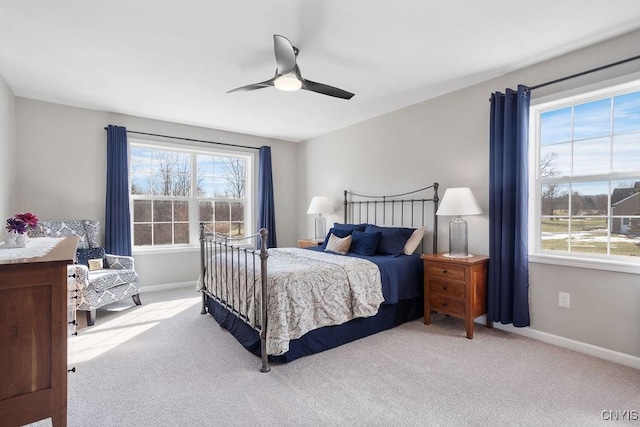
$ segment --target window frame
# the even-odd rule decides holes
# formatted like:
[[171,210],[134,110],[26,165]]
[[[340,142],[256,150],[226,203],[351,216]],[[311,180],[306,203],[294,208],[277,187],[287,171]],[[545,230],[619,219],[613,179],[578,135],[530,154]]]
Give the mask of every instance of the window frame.
[[[245,204],[244,212],[245,216],[245,235],[250,236],[256,232],[257,186],[257,151],[249,148],[245,149],[240,148],[228,149],[206,143],[192,142],[179,143],[137,138],[130,138],[128,146],[129,180],[129,193],[131,224],[132,233],[131,240],[133,254],[171,253],[199,251],[200,247],[199,236],[199,202],[204,199],[198,197],[194,188],[197,182],[197,154],[209,156],[240,157],[245,159],[246,163]],[[152,245],[138,246],[134,245],[134,235],[133,231],[134,219],[134,200],[153,200],[158,197],[170,200],[185,199],[178,196],[157,196],[131,195],[131,188],[132,175],[131,166],[131,155],[133,147],[138,147],[161,150],[167,150],[190,154],[191,170],[191,196],[187,197],[189,208],[189,244]],[[216,198],[205,198],[209,200]]]
[[[640,257],[604,254],[593,254],[577,252],[564,252],[546,251],[541,249],[542,189],[542,184],[539,178],[540,150],[540,115],[544,112],[632,92],[640,91],[640,73],[634,73],[629,75],[554,94],[532,99],[530,107],[529,146],[529,211],[528,222],[529,262],[630,273],[640,274]],[[632,178],[637,180],[639,174],[635,172],[628,173],[610,173],[599,175],[592,175],[565,177],[557,180],[576,182],[593,182],[599,179],[606,181],[612,181],[623,180]],[[612,221],[611,206],[609,201],[607,221]]]

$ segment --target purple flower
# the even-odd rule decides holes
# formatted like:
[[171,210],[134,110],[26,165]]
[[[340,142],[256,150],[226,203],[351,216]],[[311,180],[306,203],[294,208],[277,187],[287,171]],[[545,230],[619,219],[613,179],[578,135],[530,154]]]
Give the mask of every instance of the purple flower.
[[9,232],[13,231],[20,234],[24,234],[27,230],[28,226],[25,222],[19,219],[13,218],[8,218],[6,228]]

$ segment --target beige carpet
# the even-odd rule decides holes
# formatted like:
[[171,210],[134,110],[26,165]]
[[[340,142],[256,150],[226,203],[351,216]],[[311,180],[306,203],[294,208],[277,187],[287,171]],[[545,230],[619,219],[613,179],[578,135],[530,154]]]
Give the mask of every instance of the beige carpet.
[[[259,359],[243,349],[229,333],[219,327],[210,315],[200,316],[200,297],[191,287],[142,295],[143,306],[135,307],[126,300],[98,313],[95,327],[81,329],[73,348],[73,363],[78,371],[69,378],[69,426],[245,426],[260,425],[305,426],[546,425],[612,425],[603,419],[602,411],[640,410],[640,371],[499,330],[476,325],[474,340],[466,340],[462,320],[436,315],[429,327],[415,321],[320,354],[306,357],[285,365],[273,365],[270,373],[259,373]],[[617,420],[616,425],[629,423]]]

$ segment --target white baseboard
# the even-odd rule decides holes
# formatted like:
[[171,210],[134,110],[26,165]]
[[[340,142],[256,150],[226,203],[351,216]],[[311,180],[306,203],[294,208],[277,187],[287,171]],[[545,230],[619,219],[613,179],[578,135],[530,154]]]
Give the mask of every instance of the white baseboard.
[[145,286],[141,287],[140,292],[142,293],[160,291],[179,288],[188,287],[193,287],[195,293],[196,287],[196,281],[189,281],[187,282],[171,283],[167,284],[155,285]]
[[[634,368],[640,369],[640,357],[638,357],[582,342],[551,334],[527,327],[525,328],[517,328],[512,325],[507,325],[494,322],[494,328],[517,334],[541,341],[578,352]],[[482,316],[476,319],[477,323],[486,324],[486,316]]]

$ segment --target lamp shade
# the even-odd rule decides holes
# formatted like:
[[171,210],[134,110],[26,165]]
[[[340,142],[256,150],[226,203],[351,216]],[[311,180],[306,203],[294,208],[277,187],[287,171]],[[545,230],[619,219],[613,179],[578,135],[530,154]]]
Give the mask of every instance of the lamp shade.
[[308,209],[307,214],[313,214],[332,213],[334,212],[333,208],[327,197],[321,196],[314,196],[310,204]]
[[470,188],[466,187],[460,187],[458,188],[449,188],[446,190],[442,200],[439,205],[436,215],[455,216],[482,214],[482,211]]

